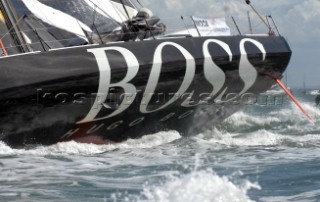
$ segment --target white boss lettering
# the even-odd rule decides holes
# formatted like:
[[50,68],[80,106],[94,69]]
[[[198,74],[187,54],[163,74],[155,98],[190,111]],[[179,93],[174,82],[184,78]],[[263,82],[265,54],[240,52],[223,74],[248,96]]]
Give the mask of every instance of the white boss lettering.
[[[143,113],[150,113],[158,111],[165,108],[169,105],[173,103],[184,93],[185,93],[191,84],[195,75],[195,66],[196,66],[194,58],[186,49],[179,45],[175,43],[171,42],[164,42],[158,46],[155,52],[154,57],[153,64],[151,72],[146,88],[144,96],[143,104],[140,105],[140,111]],[[158,84],[161,71],[162,63],[162,52],[164,47],[169,45],[173,46],[179,50],[182,53],[186,60],[186,71],[183,82],[182,83],[179,89],[176,93],[177,96],[173,96],[168,102],[157,109],[152,110],[148,110],[148,105],[156,88]]]
[[[187,97],[183,96],[191,85],[194,79],[196,71],[196,64],[195,59],[188,50],[176,43],[172,42],[164,42],[158,45],[154,53],[151,71],[145,88],[139,108],[142,114],[147,114],[159,111],[164,109],[175,102],[179,99],[184,100],[181,105],[183,107],[194,107],[205,102],[216,96],[215,103],[223,103],[232,101],[246,92],[253,86],[257,79],[258,73],[255,67],[250,63],[245,46],[246,43],[252,43],[263,53],[263,62],[266,57],[266,51],[261,43],[255,40],[246,38],[241,40],[239,46],[241,55],[239,69],[239,76],[244,83],[243,89],[232,97],[227,97],[226,100],[221,101],[229,87],[224,87],[226,83],[226,74],[212,59],[213,55],[209,51],[209,45],[213,43],[218,45],[228,54],[228,58],[231,63],[233,58],[233,54],[228,44],[222,41],[215,39],[209,39],[203,42],[202,49],[204,58],[203,69],[205,78],[213,87],[212,91],[206,94],[204,102],[193,103],[191,98],[196,91],[192,91]],[[138,60],[134,54],[126,48],[118,47],[105,47],[101,48],[88,49],[87,51],[93,54],[97,62],[100,74],[98,91],[95,100],[91,109],[85,118],[76,124],[102,120],[118,115],[128,109],[134,102],[138,94],[137,89],[131,82],[136,76],[139,70],[139,64]],[[185,74],[182,83],[177,92],[168,92],[174,94],[168,101],[155,109],[149,106],[159,83],[163,62],[163,51],[166,46],[172,46],[181,52],[186,61]],[[127,67],[127,72],[124,78],[120,81],[116,83],[111,83],[111,68],[106,51],[118,51],[124,57]],[[110,88],[119,87],[123,89],[125,97],[122,100],[118,108],[111,113],[102,117],[97,117],[103,107],[108,108],[106,101]],[[120,126],[124,121],[111,124],[107,129],[112,130]],[[137,125],[144,121],[144,117],[130,123],[131,127]],[[159,121],[165,121],[171,119],[176,113],[172,112]],[[95,131],[103,127],[96,125],[91,130]],[[181,115],[180,118],[190,115],[192,113]],[[75,131],[71,131],[65,135],[71,134]]]
[[254,67],[249,61],[247,53],[244,46],[246,42],[250,42],[257,46],[262,53],[263,55],[263,60],[264,62],[266,56],[266,52],[262,44],[259,42],[255,40],[251,39],[242,39],[240,42],[240,51],[241,55],[239,69],[239,75],[245,85],[241,92],[237,95],[236,94],[233,98],[222,101],[221,100],[227,89],[223,90],[225,91],[219,95],[215,100],[216,103],[224,103],[232,101],[236,99],[240,96],[242,95],[250,89],[254,84],[256,80],[258,75],[257,71]]
[[[212,57],[209,52],[209,44],[211,43],[215,43],[222,47],[228,54],[229,56],[229,61],[232,61],[232,53],[230,48],[229,45],[224,42],[214,39],[210,39],[205,41],[203,45],[204,63],[204,73],[205,77],[209,83],[213,86],[213,90],[210,94],[209,97],[213,97],[214,96],[221,90],[225,83],[226,78],[225,74],[216,64],[213,60]],[[183,107],[192,107],[201,104],[201,102],[197,103],[198,104],[191,105],[189,102],[190,99],[186,99],[182,104]]]
[[[124,98],[118,109],[109,115],[101,118],[96,118],[102,107],[104,102],[105,102],[110,88],[115,87],[119,87],[123,88],[126,94],[127,93],[134,96],[130,97],[134,100],[136,96],[136,87],[129,83],[136,75],[139,69],[139,63],[137,59],[132,52],[124,48],[120,47],[108,47],[104,48],[90,49],[86,51],[93,53],[97,61],[100,73],[100,79],[98,93],[101,97],[97,97],[94,104],[92,108],[86,117],[78,123],[82,123],[101,120],[114,116],[126,110],[130,105],[126,104],[127,100]],[[117,51],[123,55],[128,67],[127,74],[123,80],[117,83],[113,84],[111,82],[111,68],[105,51],[112,50]]]
[[257,46],[262,53],[263,55],[263,61],[265,60],[266,56],[266,52],[262,44],[259,42],[255,40],[251,39],[242,39],[240,42],[240,49],[241,57],[239,69],[239,75],[241,79],[245,82],[245,85],[243,89],[239,94],[241,95],[251,88],[255,82],[257,78],[257,71],[249,61],[247,53],[244,46],[246,42],[250,42]]

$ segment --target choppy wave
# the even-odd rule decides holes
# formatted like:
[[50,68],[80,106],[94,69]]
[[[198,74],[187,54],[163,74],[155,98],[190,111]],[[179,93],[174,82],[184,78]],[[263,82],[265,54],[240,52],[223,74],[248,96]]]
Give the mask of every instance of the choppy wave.
[[320,190],[313,190],[315,191],[305,192],[304,192],[301,194],[289,196],[284,196],[268,197],[264,197],[260,199],[261,201],[270,202],[284,202],[286,201],[291,202],[295,201],[300,202],[300,201],[311,202],[316,201],[315,198],[320,195]]
[[256,114],[245,112],[239,112],[228,118],[225,122],[211,130],[197,136],[198,141],[206,141],[210,143],[216,143],[231,146],[272,146],[281,145],[293,147],[308,147],[314,145],[320,145],[320,128],[318,124],[320,123],[320,109],[308,103],[302,103],[303,108],[312,116],[315,122],[312,122],[306,118],[304,114],[293,104],[291,104],[278,110],[267,110],[263,109],[261,114]]
[[[197,141],[205,141],[208,143],[213,143],[231,146],[269,146],[282,145],[304,147],[320,143],[320,130],[318,126],[320,123],[320,109],[309,103],[302,103],[304,108],[314,119],[314,123],[308,120],[304,115],[293,103],[274,111],[272,108],[266,110],[261,107],[254,110],[262,113],[252,113],[245,111],[238,112],[226,120],[221,124],[204,133],[196,135]],[[181,138],[181,135],[175,131],[167,131],[145,136],[140,139],[128,140],[122,143],[110,145],[97,145],[72,142],[65,142],[50,146],[43,146],[29,150],[13,149],[0,142],[0,155],[30,154],[39,155],[53,155],[76,154],[84,155],[97,154],[118,149],[143,148],[150,148],[165,144]]]
[[197,137],[199,141],[205,141],[209,143],[216,143],[231,146],[274,146],[279,145],[277,146],[301,147],[309,147],[313,145],[320,144],[320,135],[311,135],[311,134],[300,136],[294,136],[277,134],[266,130],[260,130],[250,133],[245,134],[237,133],[224,133],[216,129],[212,133],[208,134],[202,134]]
[[297,126],[297,128],[303,128],[303,130],[317,125],[317,123],[320,123],[320,109],[317,107],[308,103],[301,103],[306,112],[314,119],[314,123],[309,120],[306,117],[295,104],[291,103],[290,105],[273,109],[271,106],[269,110],[262,109],[262,107],[254,109],[259,112],[254,114],[245,112],[239,112],[235,114],[226,120],[223,125],[231,126],[230,130],[241,130],[245,127],[248,128],[252,127],[257,128],[266,128],[277,129],[276,127],[282,126],[283,127]]
[[197,201],[206,202],[231,202],[229,201],[238,202],[246,202],[251,201],[247,195],[247,191],[253,188],[258,189],[261,187],[248,181],[244,181],[241,185],[237,185],[232,182],[225,176],[221,177],[211,171],[194,171],[192,173],[178,177],[173,177],[161,185],[144,188],[143,194],[146,198],[146,201],[169,202],[173,201],[178,202],[193,202]]
[[[109,145],[97,145],[72,142],[59,143],[55,145],[38,147],[33,149],[13,149],[0,142],[1,171],[0,178],[1,187],[0,196],[8,201],[21,201],[52,198],[60,201],[76,199],[90,201],[98,198],[107,201],[154,201],[158,202],[229,201],[295,201],[306,200],[315,201],[319,193],[315,177],[314,185],[310,185],[310,180],[318,174],[318,157],[320,145],[320,109],[306,101],[301,104],[313,118],[315,123],[309,121],[294,104],[288,104],[281,106],[252,106],[245,110],[235,114],[220,124],[201,134],[197,134],[192,138],[182,138],[177,131],[167,131],[149,135],[136,140],[129,140],[119,144]],[[292,176],[297,176],[293,180],[300,181],[292,187],[303,191],[297,192],[277,192],[273,185],[278,183],[279,189],[286,190],[292,180]],[[240,171],[244,173],[244,177],[234,176],[229,173]],[[78,191],[84,189],[92,190],[89,194]],[[252,179],[260,184],[262,188],[257,184],[251,183]]]

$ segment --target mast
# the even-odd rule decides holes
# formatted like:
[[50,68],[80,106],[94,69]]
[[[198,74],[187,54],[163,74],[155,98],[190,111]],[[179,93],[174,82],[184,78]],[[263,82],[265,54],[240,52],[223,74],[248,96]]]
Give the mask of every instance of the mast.
[[10,7],[6,1],[7,0],[1,0],[0,3],[0,9],[2,13],[5,20],[7,26],[9,30],[9,32],[13,39],[17,49],[18,49],[19,52],[29,52],[29,50],[25,45],[23,37],[17,25],[19,23],[13,17],[11,12]]

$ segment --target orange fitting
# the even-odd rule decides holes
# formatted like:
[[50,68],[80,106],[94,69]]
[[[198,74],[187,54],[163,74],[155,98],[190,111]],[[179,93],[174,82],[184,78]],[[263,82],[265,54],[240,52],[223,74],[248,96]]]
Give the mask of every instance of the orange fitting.
[[1,39],[0,40],[0,45],[3,52],[5,56],[8,56],[8,54],[4,45]]

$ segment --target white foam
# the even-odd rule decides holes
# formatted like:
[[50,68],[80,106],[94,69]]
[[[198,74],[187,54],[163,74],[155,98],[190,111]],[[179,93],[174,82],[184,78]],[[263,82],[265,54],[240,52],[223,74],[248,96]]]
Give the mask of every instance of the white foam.
[[279,134],[263,129],[249,133],[245,134],[237,133],[230,133],[222,132],[215,128],[211,133],[200,134],[200,135],[196,137],[197,140],[203,142],[219,144],[230,146],[271,146],[282,145],[289,141],[301,145],[299,146],[304,146],[305,143],[320,143],[320,134],[293,135],[283,135]]
[[[258,115],[249,114],[243,111],[236,113],[227,119],[226,119],[225,123],[231,124],[237,127],[248,126],[264,126],[269,125],[271,126],[275,124],[283,123],[295,125],[304,124],[312,124],[308,119],[294,103],[290,103],[289,105],[284,106],[280,109],[276,108],[275,110],[270,110],[269,112],[264,109],[265,112]],[[316,123],[320,121],[320,109],[315,106],[309,103],[304,102],[300,102],[304,110],[313,118]],[[261,108],[265,108],[265,106],[261,106]],[[268,106],[271,107],[273,106]]]
[[[245,127],[258,126],[260,127],[277,125],[285,123],[291,125],[296,125],[299,129],[303,125],[308,127],[314,125],[308,119],[294,103],[292,103],[284,107],[279,110],[278,109],[264,112],[258,115],[255,115],[248,113],[242,111],[237,113],[226,119],[225,123],[230,124],[236,129],[240,127]],[[301,105],[310,116],[314,119],[315,123],[320,122],[320,109],[314,106],[309,103],[302,102]]]
[[263,126],[281,122],[281,117],[273,116],[268,116],[263,118],[260,116],[251,115],[244,112],[239,112],[235,114],[227,119],[226,119],[225,123],[233,124],[231,125],[234,127],[242,127],[247,126],[245,127],[256,126]]
[[[197,135],[198,141],[204,141],[208,143],[215,143],[232,146],[239,146],[280,145],[287,141],[299,143],[320,142],[320,135],[314,134],[318,128],[317,124],[313,124],[309,122],[298,108],[292,103],[283,107],[279,110],[271,110],[259,115],[253,115],[247,112],[239,112],[230,117],[224,122],[229,128],[221,130],[215,128],[208,133]],[[165,144],[181,138],[181,135],[175,131],[167,131],[145,136],[140,139],[132,140],[117,144],[111,145],[104,145],[84,144],[73,142],[60,143],[47,147],[41,147],[31,150],[16,150],[11,148],[0,142],[0,154],[8,155],[21,154],[48,155],[74,154],[87,155],[101,153],[118,149],[143,148],[150,148]],[[316,123],[320,122],[320,109],[309,103],[301,102],[304,109],[314,118]],[[245,133],[241,133],[242,130],[250,131],[251,126],[253,132]],[[302,134],[300,135],[287,135],[289,134]]]
[[[297,123],[300,122],[300,123],[304,123],[309,120],[307,118],[299,108],[293,103],[291,103],[287,108],[283,108],[279,111],[273,111],[268,115],[271,116],[276,116],[280,118],[282,119],[280,120],[291,120]],[[320,112],[319,108],[309,103],[305,102],[300,102],[300,103],[302,107],[314,120],[314,121],[319,122],[320,120]]]
[[0,142],[0,155],[3,155],[12,154],[14,150],[2,142]]
[[253,188],[260,189],[259,186],[248,181],[246,181],[240,185],[236,185],[233,183],[225,176],[221,177],[211,171],[195,171],[191,173],[183,176],[177,177],[173,177],[163,184],[156,186],[152,187],[148,187],[144,189],[143,194],[147,200],[145,201],[170,202],[172,201],[177,202],[193,202],[197,201],[206,202],[246,202],[251,201],[248,195],[247,196],[247,191]]
[[301,104],[307,113],[313,118],[313,122],[308,119],[294,103],[291,103],[280,108],[280,107],[273,108],[269,106],[270,109],[266,109],[264,105],[260,110],[258,105],[258,109],[254,109],[257,113],[261,110],[260,114],[256,113],[252,113],[245,111],[239,112],[226,119],[222,125],[225,130],[230,132],[247,131],[260,129],[263,130],[263,129],[275,131],[282,134],[299,134],[304,135],[307,133],[315,133],[315,131],[319,131],[320,117],[320,109],[312,104],[304,102],[301,102]]
[[57,155],[76,154],[85,155],[96,154],[114,150],[117,149],[143,148],[150,148],[160,146],[160,145],[169,143],[182,137],[178,132],[174,131],[168,131],[166,132],[160,132],[155,134],[143,136],[141,139],[130,139],[122,143],[117,144],[103,145],[88,144],[73,142],[75,141],[58,143],[54,145],[50,146],[41,146],[34,149],[29,150],[21,149],[13,149],[4,144],[0,142],[0,155],[13,155],[20,154],[43,155]]
[[203,141],[207,141],[205,142],[210,143],[221,144],[231,146],[251,146],[276,145],[282,142],[278,135],[272,133],[265,130],[256,131],[253,133],[246,134],[245,136],[241,136],[241,134],[235,133],[223,133],[220,131],[216,129],[214,129],[212,133],[213,134],[201,134],[196,138],[200,138],[197,140]]
[[271,108],[269,110],[264,108],[263,109],[261,114],[255,114],[245,111],[239,112],[230,117],[218,128],[213,128],[212,130],[195,137],[199,141],[203,141],[208,143],[219,144],[230,146],[267,146],[288,145],[288,143],[294,146],[302,147],[306,145],[316,144],[320,144],[320,132],[318,124],[320,121],[320,109],[310,103],[302,102],[300,103],[305,110],[314,119],[315,123],[310,122],[295,104],[291,103],[275,109]]

